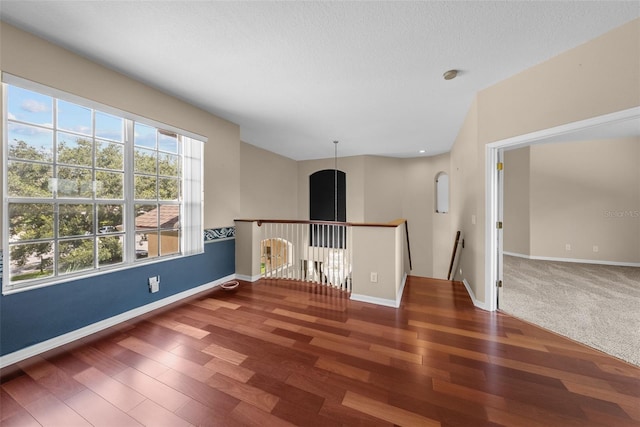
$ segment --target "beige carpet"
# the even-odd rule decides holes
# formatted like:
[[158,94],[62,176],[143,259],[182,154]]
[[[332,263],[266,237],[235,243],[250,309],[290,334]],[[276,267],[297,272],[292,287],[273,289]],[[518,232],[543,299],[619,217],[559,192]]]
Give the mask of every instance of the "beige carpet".
[[503,297],[499,308],[505,312],[605,352],[640,367],[640,268],[534,260],[504,255]]

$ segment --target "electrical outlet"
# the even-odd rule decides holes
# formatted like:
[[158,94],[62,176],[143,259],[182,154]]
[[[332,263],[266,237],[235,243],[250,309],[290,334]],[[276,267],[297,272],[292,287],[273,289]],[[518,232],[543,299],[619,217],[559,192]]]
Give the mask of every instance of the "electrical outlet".
[[378,273],[376,272],[371,272],[370,275],[370,281],[373,283],[377,283],[378,281]]
[[462,268],[459,269],[459,273],[462,277],[463,272]]
[[159,291],[160,277],[158,276],[148,277],[149,290],[151,293],[155,293]]
[[599,247],[596,245],[594,245],[593,248],[593,252],[599,252]]
[[572,250],[571,249],[571,244],[567,243],[565,246],[565,250],[568,251]]

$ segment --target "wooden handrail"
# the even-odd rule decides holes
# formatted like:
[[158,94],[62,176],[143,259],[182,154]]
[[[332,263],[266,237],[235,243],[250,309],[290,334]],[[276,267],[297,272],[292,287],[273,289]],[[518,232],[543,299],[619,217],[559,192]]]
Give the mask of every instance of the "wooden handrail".
[[404,219],[399,219],[386,223],[360,223],[346,222],[326,221],[314,220],[316,221],[306,220],[271,219],[237,219],[234,221],[243,222],[257,222],[259,227],[264,223],[273,223],[296,224],[313,224],[334,225],[341,226],[364,227],[396,227],[408,222]]

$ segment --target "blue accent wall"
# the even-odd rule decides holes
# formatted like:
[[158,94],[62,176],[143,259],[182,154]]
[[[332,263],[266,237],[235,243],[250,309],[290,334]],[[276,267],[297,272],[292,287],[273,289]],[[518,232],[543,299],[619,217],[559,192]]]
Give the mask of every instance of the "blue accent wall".
[[[45,287],[26,291],[0,297],[0,355],[5,355],[114,316],[235,273],[235,239],[213,241],[204,245],[205,250],[204,254],[165,261]],[[150,294],[148,287],[148,277],[160,275],[160,292]]]

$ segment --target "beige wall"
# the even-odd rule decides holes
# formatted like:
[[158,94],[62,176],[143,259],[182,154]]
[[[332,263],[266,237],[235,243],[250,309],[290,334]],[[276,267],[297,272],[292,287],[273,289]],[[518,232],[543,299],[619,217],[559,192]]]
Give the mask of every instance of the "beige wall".
[[[639,263],[640,259],[638,244],[640,240],[640,163],[640,138],[636,138],[584,141],[538,145],[505,152],[504,250],[528,256],[562,258],[608,262]],[[598,251],[594,253],[593,246],[598,246]],[[565,249],[567,244],[571,246],[570,250]]]
[[[636,19],[595,39],[529,69],[478,93],[476,101],[472,106],[451,152],[452,179],[460,180],[471,174],[474,181],[462,186],[452,183],[453,200],[461,205],[452,205],[452,224],[454,228],[459,225],[465,232],[465,248],[462,253],[463,276],[469,283],[475,298],[482,303],[487,303],[486,298],[484,254],[485,180],[485,144],[506,138],[635,107],[640,105],[640,20]],[[477,225],[473,226],[467,220],[474,211],[477,215]],[[456,169],[465,167],[476,170],[467,172]]]
[[[640,137],[619,140],[587,141],[531,146],[531,246],[530,255],[538,256],[632,263],[640,262],[638,243],[640,239],[640,200],[637,195],[640,184],[640,165],[637,161],[640,150]],[[566,250],[565,244],[571,245],[571,250]],[[593,252],[593,246],[598,246],[598,252]]]
[[526,255],[530,255],[530,156],[530,147],[523,147],[515,150],[506,151],[504,155],[504,198],[503,221],[504,225],[503,234],[503,251]]
[[388,222],[402,217],[402,194],[404,190],[403,185],[404,184],[402,163],[401,159],[373,156],[364,156],[364,222]]
[[403,211],[401,217],[407,219],[410,236],[410,244],[413,275],[440,278],[446,279],[450,260],[454,237],[451,231],[450,213],[435,213],[435,179],[439,172],[445,172],[450,175],[450,157],[448,153],[438,156],[403,159],[401,163],[403,171],[401,180],[395,180],[403,196]]
[[454,275],[455,280],[467,279],[475,293],[484,292],[483,281],[480,281],[483,273],[482,266],[484,262],[484,216],[483,201],[484,189],[482,180],[484,165],[481,161],[484,157],[478,145],[478,102],[476,97],[473,101],[450,154],[451,164],[450,189],[451,193],[450,210],[451,232],[461,231],[465,242],[465,246],[461,253],[458,268]]
[[258,219],[298,219],[298,169],[296,161],[273,153],[243,142],[240,146],[240,163],[242,170],[240,177],[240,217]]
[[7,24],[0,22],[0,66],[2,71],[79,96],[208,137],[204,150],[204,184],[204,228],[231,226],[240,213],[240,151],[239,126],[215,116],[125,76]]

